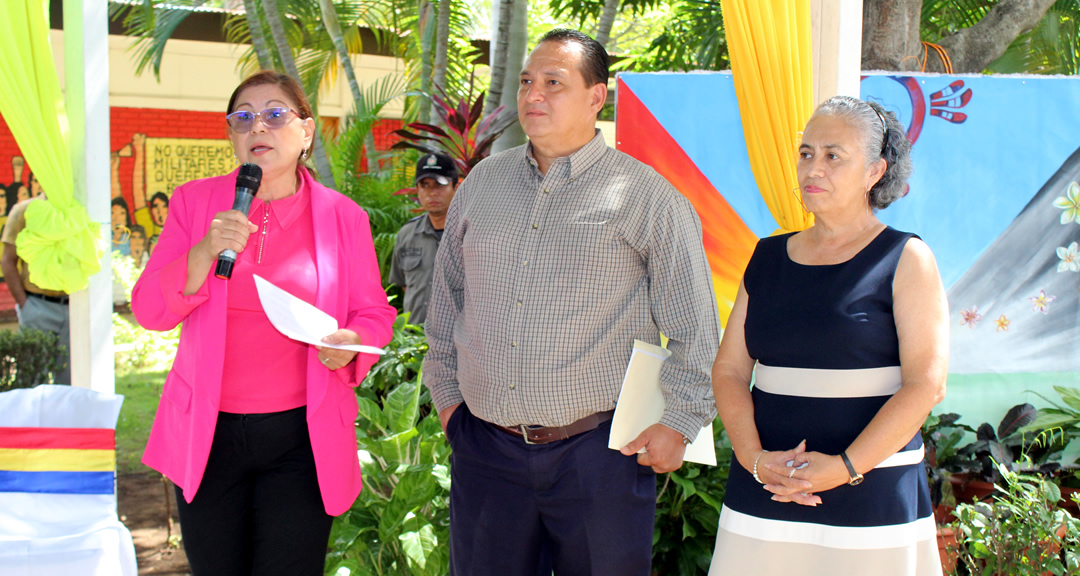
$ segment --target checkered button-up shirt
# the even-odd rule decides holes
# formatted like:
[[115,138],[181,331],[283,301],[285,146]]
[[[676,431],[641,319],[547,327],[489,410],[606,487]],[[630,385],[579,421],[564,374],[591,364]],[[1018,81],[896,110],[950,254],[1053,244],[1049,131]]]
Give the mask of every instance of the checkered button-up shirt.
[[711,366],[719,344],[719,321],[699,220],[690,202],[652,169],[625,154],[607,147],[598,131],[593,140],[571,156],[557,159],[544,175],[539,171],[528,144],[497,154],[480,163],[460,186],[449,209],[444,236],[437,257],[426,329],[430,348],[424,363],[424,379],[439,410],[464,401],[475,415],[494,424],[562,426],[596,412],[614,409],[635,339],[659,345],[661,332],[668,337],[671,356],[663,365],[660,376],[667,407],[661,422],[691,439],[716,415],[710,380]]

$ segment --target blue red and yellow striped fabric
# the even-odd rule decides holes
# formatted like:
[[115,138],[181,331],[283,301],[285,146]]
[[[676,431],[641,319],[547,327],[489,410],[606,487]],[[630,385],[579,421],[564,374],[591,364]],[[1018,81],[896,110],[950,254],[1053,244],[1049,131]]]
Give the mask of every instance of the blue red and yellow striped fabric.
[[63,494],[113,494],[115,479],[115,431],[111,429],[84,428],[0,427],[0,492],[17,492]]

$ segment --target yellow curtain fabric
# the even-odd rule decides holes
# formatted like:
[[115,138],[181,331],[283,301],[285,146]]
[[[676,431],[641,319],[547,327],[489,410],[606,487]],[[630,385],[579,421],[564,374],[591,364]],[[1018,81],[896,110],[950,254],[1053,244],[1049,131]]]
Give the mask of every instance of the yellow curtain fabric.
[[0,5],[0,113],[11,130],[25,159],[45,191],[47,201],[33,202],[26,210],[27,227],[16,239],[17,253],[27,262],[31,281],[43,288],[71,293],[86,288],[89,276],[99,271],[102,252],[99,225],[91,221],[85,208],[73,198],[73,176],[67,140],[67,116],[49,41],[48,0],[4,0]]
[[813,111],[812,52],[809,0],[722,0],[723,17],[734,82],[751,168],[763,199],[783,232],[803,230],[813,224],[813,215],[805,212],[799,196],[795,162],[800,133]]

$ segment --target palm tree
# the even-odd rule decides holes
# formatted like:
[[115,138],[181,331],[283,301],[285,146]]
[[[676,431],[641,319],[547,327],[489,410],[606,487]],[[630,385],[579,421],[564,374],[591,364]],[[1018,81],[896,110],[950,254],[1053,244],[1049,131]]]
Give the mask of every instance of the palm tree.
[[606,47],[610,39],[611,31],[619,8],[620,0],[605,0],[598,24],[596,36],[596,41]]
[[273,60],[263,32],[263,23],[254,0],[244,0],[245,17],[250,33],[253,48],[258,59],[260,69],[273,69]]
[[[285,35],[285,31],[281,15],[278,9],[277,0],[263,0],[262,4],[280,59],[287,74],[301,83],[301,77],[297,69],[292,50]],[[313,155],[321,184],[330,188],[336,188],[329,160],[323,146],[320,129],[316,128],[313,141]]]
[[489,114],[500,105],[501,95],[507,72],[508,54],[510,42],[510,32],[515,0],[498,0],[498,17],[495,35],[496,40],[490,52],[490,64],[491,72],[490,85],[484,107],[485,115]]

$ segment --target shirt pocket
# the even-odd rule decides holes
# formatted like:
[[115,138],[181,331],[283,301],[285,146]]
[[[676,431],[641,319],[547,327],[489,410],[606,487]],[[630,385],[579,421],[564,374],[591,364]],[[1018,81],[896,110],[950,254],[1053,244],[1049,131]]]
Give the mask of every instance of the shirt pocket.
[[417,254],[415,255],[403,255],[400,260],[402,270],[406,272],[413,271],[421,265],[423,259],[421,254]]

